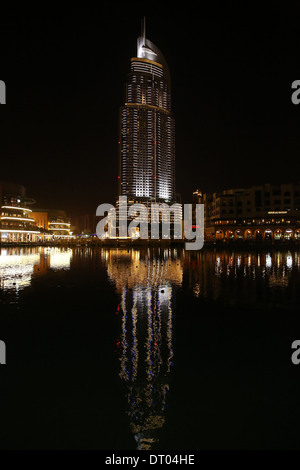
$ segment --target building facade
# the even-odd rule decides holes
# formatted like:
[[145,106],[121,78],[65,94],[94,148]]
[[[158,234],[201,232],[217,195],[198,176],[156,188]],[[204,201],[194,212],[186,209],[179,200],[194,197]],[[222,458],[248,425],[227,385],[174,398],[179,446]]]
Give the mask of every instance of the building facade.
[[300,240],[300,183],[296,184],[285,184],[275,185],[267,184],[246,188],[230,189],[214,193],[204,193],[200,201],[204,204],[205,218],[205,240],[272,240],[277,241]]
[[[163,224],[162,204],[173,205],[176,201],[175,178],[175,122],[171,107],[171,83],[168,65],[162,53],[151,41],[146,38],[144,20],[141,35],[137,40],[137,52],[136,57],[131,58],[131,66],[125,87],[125,103],[120,110],[119,170],[119,196],[126,196],[128,207],[137,202],[143,204],[147,211],[138,213],[141,223],[148,224],[148,238],[150,238],[150,223],[154,218],[159,227],[160,239],[162,235],[162,222]],[[126,237],[119,230],[119,219],[125,220],[117,199],[116,210],[116,220],[113,213],[108,213],[112,220],[105,235],[109,238],[145,238],[138,227],[130,228]],[[174,206],[170,221],[170,238],[174,236],[176,226],[182,223],[182,209],[178,205]],[[134,219],[133,215],[126,215],[127,225]],[[158,215],[153,207],[153,203],[160,209]]]
[[16,243],[37,242],[41,240],[41,232],[32,216],[32,210],[30,207],[35,203],[34,199],[26,197],[26,188],[17,184],[1,181],[0,184],[0,201],[1,205],[0,228],[0,241],[3,243]]
[[67,214],[64,210],[42,209],[35,209],[32,213],[32,217],[35,221],[36,225],[40,228],[43,238],[43,240],[47,240],[66,239],[72,238],[72,233],[70,230],[71,224],[70,219]]
[[125,104],[121,107],[120,116],[119,195],[128,196],[128,201],[137,202],[153,201],[158,202],[172,202],[175,198],[175,123],[171,108],[171,85],[169,69],[166,61],[160,50],[150,41],[145,37],[145,26],[143,26],[141,35],[137,41],[137,56],[131,59],[131,69],[128,75],[125,91]]

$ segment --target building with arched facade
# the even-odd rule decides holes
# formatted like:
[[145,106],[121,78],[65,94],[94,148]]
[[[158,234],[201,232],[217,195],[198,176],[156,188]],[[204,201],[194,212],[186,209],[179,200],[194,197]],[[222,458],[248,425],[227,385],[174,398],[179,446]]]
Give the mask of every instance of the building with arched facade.
[[267,184],[246,188],[230,189],[212,193],[203,193],[199,202],[204,203],[205,219],[205,241],[228,241],[232,240],[257,241],[300,241],[300,183],[295,184],[283,184],[277,185]]

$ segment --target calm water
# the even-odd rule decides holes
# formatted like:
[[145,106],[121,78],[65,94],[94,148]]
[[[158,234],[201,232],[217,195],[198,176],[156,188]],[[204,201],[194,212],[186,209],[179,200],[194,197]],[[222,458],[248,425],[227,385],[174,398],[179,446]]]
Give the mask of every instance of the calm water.
[[0,337],[7,345],[7,365],[0,368],[0,448],[5,449],[170,449],[245,449],[300,448],[299,412],[300,368],[291,363],[291,343],[300,337],[300,251],[258,250],[254,252],[217,249],[207,249],[194,253],[179,249],[153,250],[82,248],[68,249],[35,247],[0,249]]

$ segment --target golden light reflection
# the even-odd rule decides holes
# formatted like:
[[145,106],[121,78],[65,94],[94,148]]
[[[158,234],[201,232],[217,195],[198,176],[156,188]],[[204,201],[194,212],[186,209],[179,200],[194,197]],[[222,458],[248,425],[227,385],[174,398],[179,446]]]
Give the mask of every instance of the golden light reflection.
[[[225,304],[234,305],[250,305],[257,306],[269,303],[269,304],[280,305],[281,299],[286,295],[285,291],[292,281],[295,288],[291,289],[291,295],[295,297],[297,277],[300,265],[300,251],[292,251],[287,250],[259,252],[240,252],[232,253],[225,250],[215,251],[209,250],[197,253],[185,252],[185,262],[188,267],[189,285],[194,296],[216,300],[221,299]],[[294,297],[290,297],[290,305],[294,304]],[[282,304],[287,304],[284,300]]]
[[169,376],[172,369],[174,352],[173,353],[172,298],[174,289],[182,284],[183,272],[182,263],[175,252],[155,254],[151,251],[111,249],[102,253],[102,258],[106,263],[108,275],[120,294],[120,304],[121,326],[119,350],[120,356],[120,376],[127,388],[128,413],[130,421],[130,426],[137,444],[137,449],[149,450],[159,441],[159,431],[165,423],[165,412],[167,393],[169,386]]
[[0,249],[0,286],[3,291],[12,289],[17,290],[30,286],[32,277],[34,273],[34,267],[38,265],[40,260],[40,254],[35,248],[28,251],[25,251],[19,248]]
[[58,248],[32,247],[15,247],[11,248],[0,248],[0,289],[3,291],[18,291],[30,286],[33,278],[44,274],[50,269],[58,270],[59,269],[69,269],[72,251]]
[[69,269],[70,269],[70,267],[72,256],[72,249],[68,248],[67,248],[63,250],[61,248],[51,247],[52,248],[48,248],[48,255],[50,258],[50,268],[54,270]]

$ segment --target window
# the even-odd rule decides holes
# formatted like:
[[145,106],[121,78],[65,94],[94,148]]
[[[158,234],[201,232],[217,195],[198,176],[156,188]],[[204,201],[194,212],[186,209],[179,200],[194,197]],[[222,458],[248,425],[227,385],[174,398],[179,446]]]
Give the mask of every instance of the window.
[[255,205],[256,207],[260,207],[262,204],[262,192],[260,191],[255,191]]

